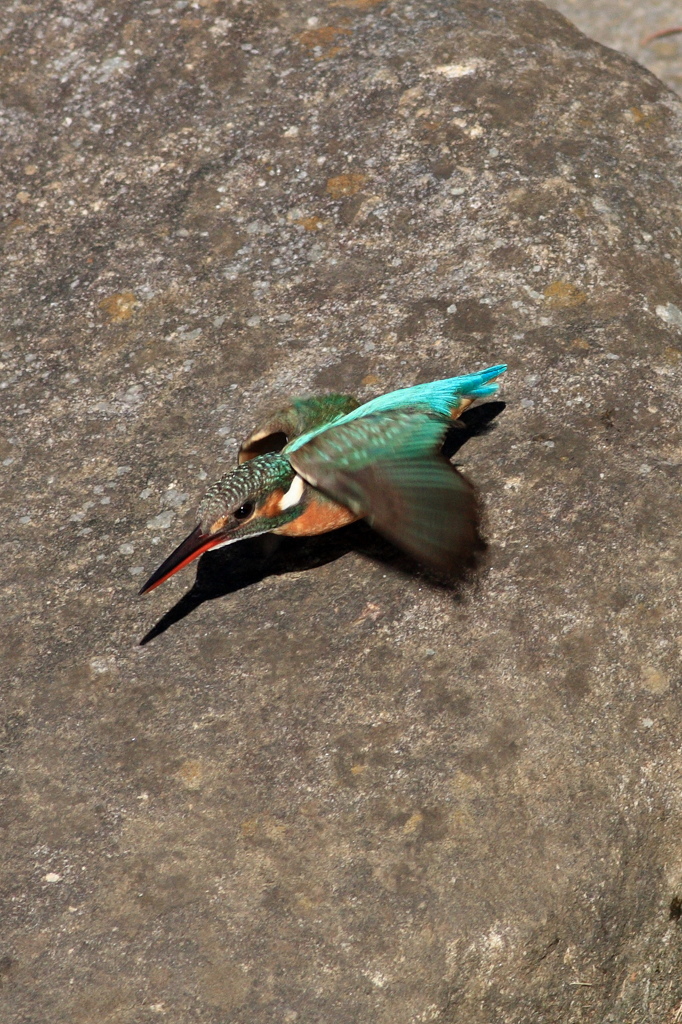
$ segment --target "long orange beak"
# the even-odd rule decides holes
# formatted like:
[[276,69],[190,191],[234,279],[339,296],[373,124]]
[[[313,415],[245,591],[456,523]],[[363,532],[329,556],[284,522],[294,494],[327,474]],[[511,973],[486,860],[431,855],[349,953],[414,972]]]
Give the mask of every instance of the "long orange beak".
[[197,526],[193,532],[183,541],[149,578],[138,593],[141,595],[152,590],[211,548],[224,542],[224,536],[210,536],[202,533],[201,526]]

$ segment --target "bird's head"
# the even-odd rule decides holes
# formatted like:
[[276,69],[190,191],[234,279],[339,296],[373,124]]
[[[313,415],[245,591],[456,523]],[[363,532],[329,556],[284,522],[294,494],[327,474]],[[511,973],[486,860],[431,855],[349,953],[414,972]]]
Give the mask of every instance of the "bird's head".
[[287,459],[277,452],[251,459],[225,475],[208,490],[198,508],[196,527],[151,576],[140,590],[140,595],[153,589],[206,551],[224,546],[245,538],[270,531],[291,521],[300,514],[304,488]]

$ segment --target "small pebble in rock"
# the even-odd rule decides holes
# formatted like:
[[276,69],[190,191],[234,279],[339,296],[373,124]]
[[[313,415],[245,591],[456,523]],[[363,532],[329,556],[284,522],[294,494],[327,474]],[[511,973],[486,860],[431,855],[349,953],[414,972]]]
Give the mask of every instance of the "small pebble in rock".
[[640,686],[644,689],[653,694],[662,694],[668,691],[670,687],[670,680],[666,673],[653,665],[647,665],[642,668],[640,679]]
[[677,306],[672,303],[668,303],[665,305],[660,305],[656,306],[655,311],[658,317],[667,323],[678,327],[682,327],[682,312]]
[[174,512],[170,510],[166,510],[149,520],[146,525],[148,529],[167,529],[171,526],[174,516]]

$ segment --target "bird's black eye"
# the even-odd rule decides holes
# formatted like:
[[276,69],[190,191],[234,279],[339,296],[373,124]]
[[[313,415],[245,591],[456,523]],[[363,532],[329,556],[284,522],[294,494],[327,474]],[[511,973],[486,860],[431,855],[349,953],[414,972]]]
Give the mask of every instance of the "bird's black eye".
[[253,512],[254,506],[252,502],[247,502],[234,511],[234,515],[235,519],[240,520],[246,519]]

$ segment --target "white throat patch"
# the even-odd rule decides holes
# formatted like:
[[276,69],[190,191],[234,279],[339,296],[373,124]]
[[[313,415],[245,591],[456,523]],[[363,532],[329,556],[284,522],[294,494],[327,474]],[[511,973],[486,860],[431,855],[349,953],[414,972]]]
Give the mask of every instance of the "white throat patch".
[[288,490],[283,496],[280,503],[280,511],[283,511],[299,503],[303,494],[305,486],[305,481],[297,474],[293,480]]

